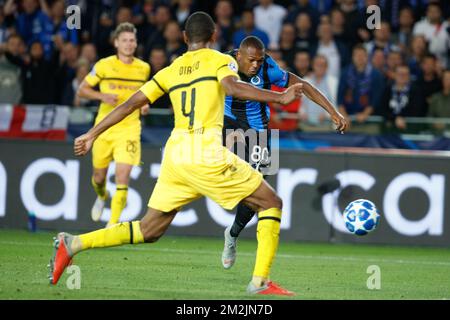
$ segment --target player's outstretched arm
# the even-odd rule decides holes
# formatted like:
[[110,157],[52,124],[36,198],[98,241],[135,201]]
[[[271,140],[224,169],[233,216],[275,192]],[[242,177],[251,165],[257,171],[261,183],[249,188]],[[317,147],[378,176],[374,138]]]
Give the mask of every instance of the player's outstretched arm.
[[249,100],[261,102],[272,102],[282,104],[284,105],[289,104],[295,100],[300,98],[303,92],[302,88],[303,84],[299,83],[289,87],[287,91],[281,92],[283,93],[258,88],[248,83],[238,80],[238,78],[233,76],[227,76],[221,80],[221,84],[224,88],[227,95],[235,97],[242,100]]
[[336,130],[342,133],[348,128],[347,122],[342,114],[337,111],[337,110],[323,93],[313,85],[307,81],[290,72],[289,73],[289,84],[290,86],[298,83],[303,84],[303,91],[306,96],[311,100],[320,106],[327,111],[330,115],[332,120],[336,126]]
[[142,107],[144,105],[149,103],[148,99],[140,90],[135,93],[126,101],[122,104],[117,107],[112,111],[99,123],[85,134],[75,139],[74,144],[74,152],[76,156],[83,156],[88,153],[91,148],[93,143],[98,136],[112,126],[116,124],[132,113],[135,110]]
[[91,100],[98,100],[111,105],[116,105],[118,100],[117,95],[113,94],[109,94],[103,93],[94,89],[88,84],[86,80],[83,80],[79,87],[77,91],[77,96],[83,98],[85,98]]

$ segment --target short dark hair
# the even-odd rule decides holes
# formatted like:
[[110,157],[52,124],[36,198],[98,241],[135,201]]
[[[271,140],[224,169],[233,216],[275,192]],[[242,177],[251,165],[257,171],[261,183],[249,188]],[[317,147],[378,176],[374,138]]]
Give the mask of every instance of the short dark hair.
[[365,49],[364,45],[359,43],[360,44],[356,44],[353,48],[352,52],[355,52],[356,50],[360,50],[365,52],[367,54],[368,52],[366,48]]
[[200,11],[196,12],[189,16],[186,22],[185,29],[186,34],[189,41],[194,43],[197,42],[208,42],[211,38],[215,30],[215,24],[212,18],[205,12]]
[[431,2],[427,4],[426,9],[428,9],[428,8],[433,6],[437,7],[442,13],[442,8],[440,3],[438,2]]
[[265,48],[264,44],[258,37],[254,36],[248,36],[242,40],[239,48],[242,49],[251,47],[257,49],[261,50],[265,50]]
[[252,8],[248,7],[247,7],[245,8],[244,8],[241,14],[241,16],[245,13],[249,13],[253,15],[254,17],[254,12]]
[[422,61],[426,59],[431,59],[435,61],[437,60],[437,59],[436,55],[435,55],[431,53],[427,53],[423,56]]

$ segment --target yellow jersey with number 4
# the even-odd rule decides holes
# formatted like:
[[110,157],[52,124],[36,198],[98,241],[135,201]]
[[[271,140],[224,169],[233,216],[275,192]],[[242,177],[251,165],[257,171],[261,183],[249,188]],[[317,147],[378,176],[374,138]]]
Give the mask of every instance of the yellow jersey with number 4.
[[237,72],[238,69],[236,61],[230,56],[208,48],[201,49],[187,52],[177,59],[169,66],[160,71],[148,82],[140,89],[152,103],[165,93],[169,94],[173,106],[175,122],[174,129],[198,130],[204,128],[216,128],[221,130],[223,126],[224,110],[225,92],[220,83],[222,79],[230,75],[238,77]]
[[231,56],[223,54],[217,51],[205,48],[193,51],[189,51],[177,59],[168,67],[159,72],[140,89],[152,103],[165,93],[169,94],[174,109],[175,125],[171,135],[165,146],[159,177],[148,204],[149,207],[165,212],[179,210],[185,205],[203,195],[208,197],[226,209],[231,209],[257,189],[263,180],[262,175],[251,167],[248,163],[241,159],[222,145],[222,132],[224,113],[225,91],[219,82],[227,76],[237,76],[237,63]]
[[[115,55],[99,60],[95,65],[91,71],[85,78],[86,82],[93,87],[98,85],[100,92],[107,94],[112,94],[117,95],[117,103],[113,105],[101,102],[95,124],[99,123],[103,118],[117,106],[124,102],[145,83],[148,81],[150,70],[149,64],[137,58],[133,58],[132,64],[126,64],[121,61],[116,54]],[[115,134],[120,135],[126,134],[135,135],[140,135],[141,128],[140,119],[140,110],[135,110],[132,114],[122,121],[109,129],[102,134],[103,136]]]

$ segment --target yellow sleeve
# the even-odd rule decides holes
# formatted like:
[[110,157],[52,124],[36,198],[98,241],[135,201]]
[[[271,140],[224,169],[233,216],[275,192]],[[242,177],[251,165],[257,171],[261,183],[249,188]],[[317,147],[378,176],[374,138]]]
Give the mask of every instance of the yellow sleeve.
[[97,85],[102,79],[104,74],[103,65],[104,64],[100,61],[96,63],[90,72],[85,78],[86,82],[91,86],[93,87]]
[[153,78],[142,86],[139,90],[149,99],[150,103],[154,103],[157,99],[166,93],[169,93],[166,85],[167,81],[168,67],[166,67],[158,72]]
[[228,76],[234,76],[238,78],[239,78],[238,71],[238,65],[236,61],[233,57],[229,55],[223,54],[223,58],[221,59],[220,60],[219,66],[217,70],[217,79],[219,83],[220,83],[222,79]]

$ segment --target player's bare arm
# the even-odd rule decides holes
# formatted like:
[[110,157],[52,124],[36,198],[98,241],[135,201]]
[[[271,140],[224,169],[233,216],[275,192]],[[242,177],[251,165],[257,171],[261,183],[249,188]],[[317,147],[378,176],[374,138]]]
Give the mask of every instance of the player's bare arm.
[[107,94],[96,90],[88,84],[86,80],[83,80],[83,81],[80,85],[77,92],[77,96],[88,99],[93,100],[98,100],[108,104],[113,105],[117,104],[118,99],[116,94]]
[[270,102],[277,103],[285,105],[290,103],[295,100],[300,98],[303,92],[303,83],[297,83],[289,87],[286,91],[282,93],[258,88],[248,83],[241,81],[236,77],[232,76],[229,76],[222,79],[221,83],[224,88],[227,95],[233,96],[242,100],[251,100],[261,102]]
[[126,101],[122,104],[117,107],[112,111],[99,123],[85,134],[75,139],[74,144],[74,152],[76,156],[84,156],[91,148],[94,141],[98,136],[109,128],[118,123],[137,109],[142,107],[144,105],[149,103],[148,99],[141,91],[137,91]]
[[336,126],[336,130],[342,133],[348,128],[347,122],[344,116],[334,108],[332,104],[323,93],[310,83],[294,74],[289,72],[289,86],[299,83],[303,84],[303,91],[306,96],[311,100],[320,106],[327,111],[330,115],[332,120]]

